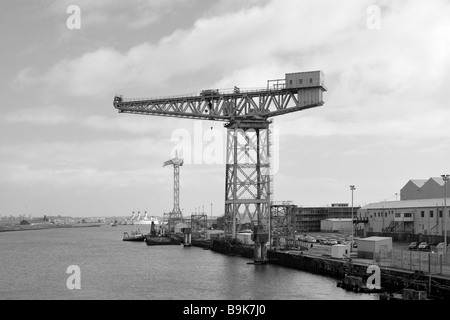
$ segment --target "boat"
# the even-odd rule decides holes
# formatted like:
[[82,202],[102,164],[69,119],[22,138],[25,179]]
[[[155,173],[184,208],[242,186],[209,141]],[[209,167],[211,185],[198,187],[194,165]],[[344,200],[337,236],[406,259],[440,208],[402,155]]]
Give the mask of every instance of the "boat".
[[161,245],[180,245],[181,243],[181,241],[172,238],[167,236],[152,236],[146,235],[145,237],[145,241],[148,246]]
[[157,217],[151,216],[149,217],[147,212],[146,210],[143,216],[141,216],[140,210],[136,215],[134,211],[133,210],[132,215],[129,220],[130,222],[130,224],[139,225],[151,225],[152,223],[152,221],[155,225],[159,225],[161,223],[160,222]]
[[363,280],[363,278],[359,276],[355,276],[349,275],[346,274],[344,279],[337,282],[337,287],[340,287],[346,290],[355,292],[360,293],[382,293],[386,291],[385,289],[381,288],[377,289],[377,288],[370,289],[372,288],[367,287]]
[[151,229],[149,234],[145,235],[145,241],[148,246],[159,245],[179,245],[182,243],[180,239],[174,235],[168,234],[164,234],[160,228],[159,232],[157,232],[155,228],[155,224],[153,221],[151,224]]
[[124,232],[123,239],[123,241],[131,241],[142,242],[145,240],[145,236],[139,230],[133,231],[131,231],[131,234],[128,234],[128,232]]
[[430,299],[427,295],[427,291],[404,288],[401,293],[384,293],[380,294],[379,299],[382,300],[432,300],[434,299]]

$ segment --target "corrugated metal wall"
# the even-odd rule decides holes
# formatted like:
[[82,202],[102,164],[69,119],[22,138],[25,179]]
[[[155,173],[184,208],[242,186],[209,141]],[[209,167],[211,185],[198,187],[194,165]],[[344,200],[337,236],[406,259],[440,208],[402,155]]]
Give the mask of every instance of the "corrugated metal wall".
[[317,88],[312,88],[310,89],[300,89],[298,92],[298,96],[299,106],[304,106],[317,103],[323,102],[323,92],[321,89]]

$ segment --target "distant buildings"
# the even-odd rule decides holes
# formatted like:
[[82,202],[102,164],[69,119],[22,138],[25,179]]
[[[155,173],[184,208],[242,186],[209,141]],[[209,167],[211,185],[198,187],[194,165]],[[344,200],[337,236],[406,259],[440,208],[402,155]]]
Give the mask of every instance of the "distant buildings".
[[[321,221],[327,219],[346,219],[351,222],[352,212],[352,208],[346,203],[335,203],[330,206],[318,207],[300,207],[289,202],[281,202],[279,203],[272,203],[271,208],[272,223],[271,225],[272,231],[276,229],[281,233],[290,232],[294,230],[298,233],[317,232],[321,232]],[[225,226],[224,216],[217,218],[217,227],[223,231]],[[356,220],[359,206],[353,206],[353,213],[354,217]],[[243,224],[242,229],[252,229],[252,223]],[[340,229],[346,228],[350,232],[350,227],[348,222],[344,222],[345,226],[339,226]],[[335,224],[332,228],[337,226]]]
[[[321,232],[321,221],[323,220],[332,218],[337,219],[351,219],[352,215],[352,208],[346,203],[340,203],[336,204],[332,204],[331,206],[323,207],[296,207],[296,223],[295,230],[298,232]],[[357,212],[360,207],[353,207],[353,213],[355,220],[357,216]]]
[[[408,181],[400,191],[400,200],[372,203],[362,207],[353,207],[353,216],[356,221],[355,234],[362,235],[385,235],[390,234],[429,235],[436,236],[436,240],[443,239],[444,229],[450,237],[450,183],[446,189],[447,208],[444,213],[444,180],[439,177],[432,177],[428,179],[413,179]],[[342,232],[351,230],[348,225],[352,214],[352,208],[346,203],[337,203],[324,207],[300,207],[287,202],[278,204],[272,204],[272,215],[274,222],[271,226],[285,232],[297,231],[298,233],[307,232],[318,232],[322,230],[338,230]],[[221,230],[224,226],[224,217],[217,217],[217,225]],[[447,219],[444,227],[444,214]],[[325,222],[320,222],[329,219]]]

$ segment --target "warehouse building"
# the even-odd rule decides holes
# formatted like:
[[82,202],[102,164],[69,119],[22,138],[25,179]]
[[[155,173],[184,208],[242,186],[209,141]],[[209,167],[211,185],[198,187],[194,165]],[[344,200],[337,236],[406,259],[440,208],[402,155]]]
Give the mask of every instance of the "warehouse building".
[[[430,199],[443,198],[444,196],[444,180],[440,177],[432,177],[427,180],[425,179],[419,179],[409,180],[406,184],[400,191],[400,200]],[[446,188],[446,198],[450,197],[450,188]]]
[[295,211],[296,215],[296,224],[295,229],[299,232],[321,232],[321,221],[327,219],[351,219],[352,215],[352,209],[355,218],[356,218],[357,212],[360,207],[351,207],[346,203],[335,203],[330,206],[324,207],[297,207]]
[[[435,198],[433,199],[424,199],[393,201],[387,201],[370,204],[362,207],[358,212],[358,216],[366,217],[368,222],[365,225],[365,231],[369,234],[393,233],[416,234],[442,236],[444,233],[444,198]],[[447,234],[450,235],[450,206],[445,209]],[[446,203],[450,205],[450,198],[446,198]]]
[[320,230],[323,232],[330,232],[347,233],[351,233],[352,219],[350,218],[328,218],[330,219],[325,219],[320,221]]

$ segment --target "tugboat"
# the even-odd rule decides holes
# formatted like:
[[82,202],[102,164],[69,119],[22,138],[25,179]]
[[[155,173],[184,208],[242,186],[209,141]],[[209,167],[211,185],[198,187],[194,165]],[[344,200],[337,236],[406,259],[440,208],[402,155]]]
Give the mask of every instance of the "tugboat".
[[346,274],[344,279],[337,282],[337,287],[340,287],[346,290],[351,291],[358,293],[381,293],[387,291],[383,288],[377,289],[376,288],[372,289],[368,288],[363,280],[363,278],[359,276],[354,276],[348,275]]
[[153,221],[152,221],[151,225],[151,229],[149,234],[145,235],[145,241],[148,246],[159,245],[180,245],[181,241],[176,237],[172,235],[166,235],[158,234],[155,229],[155,225]]
[[123,241],[130,241],[143,242],[145,239],[145,237],[139,229],[135,231],[131,231],[131,234],[128,234],[128,232],[124,232],[123,239]]

